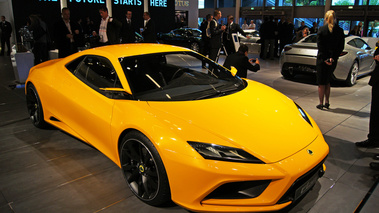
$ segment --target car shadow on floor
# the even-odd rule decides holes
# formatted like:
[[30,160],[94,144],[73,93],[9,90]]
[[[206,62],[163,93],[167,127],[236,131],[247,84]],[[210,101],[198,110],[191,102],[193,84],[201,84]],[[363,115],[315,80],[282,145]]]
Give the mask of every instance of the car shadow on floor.
[[[282,78],[288,81],[292,81],[293,82],[306,84],[313,85],[317,86],[317,79],[315,74],[297,74],[297,75],[291,78],[284,78],[282,75]],[[331,85],[331,87],[337,88],[342,87],[348,87],[344,81],[334,80],[332,80]],[[360,79],[371,75],[367,74],[369,75],[364,75],[357,78],[357,82]]]

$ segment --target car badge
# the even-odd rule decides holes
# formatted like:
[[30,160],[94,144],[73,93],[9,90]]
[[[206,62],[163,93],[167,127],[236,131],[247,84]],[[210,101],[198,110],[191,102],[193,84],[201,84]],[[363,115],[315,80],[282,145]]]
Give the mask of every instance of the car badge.
[[308,154],[313,155],[313,151],[309,149],[307,149]]

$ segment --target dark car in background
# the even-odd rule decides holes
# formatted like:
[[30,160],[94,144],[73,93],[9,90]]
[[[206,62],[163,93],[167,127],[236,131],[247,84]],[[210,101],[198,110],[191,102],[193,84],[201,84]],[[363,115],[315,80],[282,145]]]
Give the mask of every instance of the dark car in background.
[[176,46],[180,46],[188,48],[197,52],[199,52],[201,39],[201,32],[199,29],[193,28],[180,28],[172,30],[168,33],[159,33],[157,34],[157,38],[159,43],[176,45]]

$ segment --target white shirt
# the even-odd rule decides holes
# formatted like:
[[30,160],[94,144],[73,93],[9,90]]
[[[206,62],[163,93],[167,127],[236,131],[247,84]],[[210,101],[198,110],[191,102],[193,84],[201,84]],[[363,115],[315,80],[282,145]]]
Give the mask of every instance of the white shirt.
[[145,28],[147,24],[151,18],[147,19],[149,20],[144,20],[144,28]]
[[107,24],[110,17],[109,16],[104,20],[105,19],[101,19],[100,29],[99,30],[100,42],[104,43],[108,42],[107,31]]
[[[70,34],[73,34],[71,30],[70,21],[69,19],[67,22],[64,20],[63,20]],[[72,43],[75,41],[71,38],[70,41]]]

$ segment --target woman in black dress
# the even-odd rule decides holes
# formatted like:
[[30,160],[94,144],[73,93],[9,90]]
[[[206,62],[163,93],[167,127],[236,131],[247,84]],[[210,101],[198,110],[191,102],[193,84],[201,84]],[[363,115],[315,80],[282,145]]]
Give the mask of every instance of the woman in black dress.
[[[339,56],[343,50],[345,41],[344,40],[345,36],[342,29],[337,25],[335,12],[332,9],[326,12],[324,19],[324,26],[320,27],[317,34],[317,42],[318,50],[316,66],[317,74],[318,89],[319,99],[319,103],[316,107],[319,109],[323,109],[323,107],[329,109],[330,83],[332,76],[334,70],[335,70]],[[325,99],[325,105],[324,102],[324,97]]]

